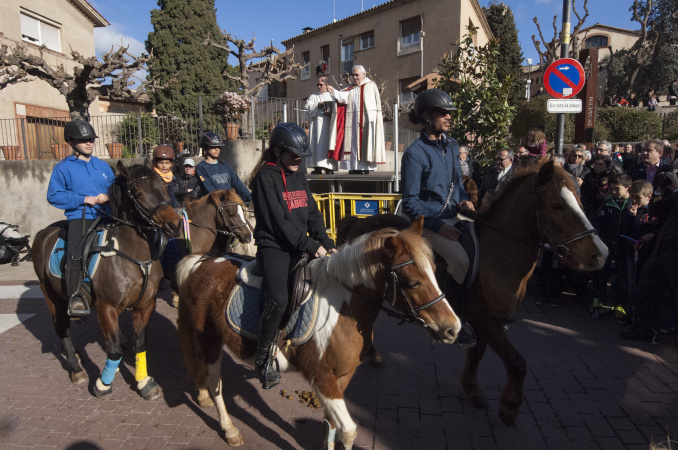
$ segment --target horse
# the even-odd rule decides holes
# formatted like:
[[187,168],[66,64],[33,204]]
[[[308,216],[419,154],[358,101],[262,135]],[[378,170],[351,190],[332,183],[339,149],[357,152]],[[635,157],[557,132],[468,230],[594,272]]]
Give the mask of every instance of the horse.
[[[144,165],[137,165],[127,168],[119,161],[117,167],[119,173],[109,189],[110,220],[107,225],[109,242],[115,243],[114,250],[101,253],[96,273],[91,277],[91,295],[83,290],[91,305],[96,305],[99,325],[104,336],[107,355],[106,367],[94,385],[94,394],[98,397],[110,394],[112,390],[112,381],[122,356],[122,334],[119,328],[119,315],[126,309],[131,309],[134,333],[133,337],[136,353],[136,374],[137,390],[144,399],[151,400],[158,397],[162,391],[153,378],[148,376],[146,366],[147,326],[155,307],[158,284],[164,275],[161,266],[155,257],[158,230],[169,236],[178,235],[181,219],[172,208],[164,181],[156,175],[148,158]],[[72,383],[77,384],[88,380],[87,374],[80,364],[80,359],[70,337],[70,319],[67,313],[68,300],[65,285],[65,275],[62,279],[50,273],[50,255],[65,224],[61,220],[41,230],[36,236],[32,250],[34,268],[53,320],[54,327],[66,354],[66,364]],[[104,383],[101,377],[108,379],[109,383]]]
[[[461,378],[461,386],[473,405],[480,408],[489,406],[487,398],[477,381],[478,368],[488,345],[503,360],[507,375],[507,383],[501,394],[499,416],[506,425],[515,424],[522,401],[524,379],[526,375],[526,361],[514,347],[505,333],[505,325],[512,319],[525,295],[527,282],[535,270],[541,246],[548,244],[560,258],[562,264],[576,270],[589,271],[601,269],[609,252],[585,215],[570,175],[550,161],[515,176],[497,195],[476,214],[462,212],[474,217],[479,241],[479,266],[477,276],[468,289],[469,300],[464,308],[463,318],[471,324],[477,335],[477,345],[467,349],[465,363]],[[339,224],[337,241],[349,242],[361,234],[387,226],[402,227],[410,221],[405,216],[381,215],[360,219],[350,217],[347,222]],[[438,265],[436,276],[443,291],[452,300],[450,279],[442,265]]]
[[[357,427],[348,413],[343,394],[356,369],[372,345],[372,329],[383,302],[388,299],[394,312],[425,327],[435,341],[453,343],[462,325],[435,282],[431,248],[421,236],[423,217],[406,230],[384,229],[362,237],[333,255],[309,262],[313,287],[312,301],[319,301],[318,326],[310,340],[300,345],[283,348],[279,339],[278,360],[281,371],[295,366],[313,386],[324,407],[326,420],[324,446],[332,448],[334,434],[350,450],[357,433]],[[223,258],[203,260],[197,254],[183,259],[177,271],[181,297],[178,324],[183,362],[199,391],[198,401],[201,406],[211,406],[210,394],[217,407],[221,427],[229,444],[235,446],[244,444],[243,437],[230,420],[222,397],[221,362],[224,344],[236,358],[245,359],[253,357],[257,342],[235,333],[226,322],[225,311],[229,295],[236,285],[236,265]]]
[[163,260],[164,277],[169,279],[173,291],[172,306],[178,306],[178,288],[175,275],[176,265],[181,258],[189,254],[205,254],[211,250],[218,235],[222,235],[241,244],[247,244],[251,242],[253,237],[253,228],[247,218],[247,207],[234,189],[215,191],[183,205],[189,219],[190,239],[190,251],[181,238],[170,244]]

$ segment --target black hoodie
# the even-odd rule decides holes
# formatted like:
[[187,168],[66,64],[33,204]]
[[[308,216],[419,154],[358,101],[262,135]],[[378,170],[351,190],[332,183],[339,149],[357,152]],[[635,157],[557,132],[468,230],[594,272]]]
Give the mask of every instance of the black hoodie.
[[253,181],[252,195],[256,222],[254,233],[255,242],[258,247],[277,248],[289,252],[298,252],[305,251],[314,256],[321,245],[327,250],[334,248],[334,243],[327,235],[323,218],[311,193],[304,174],[300,171],[290,172],[273,163],[269,163],[263,166]]

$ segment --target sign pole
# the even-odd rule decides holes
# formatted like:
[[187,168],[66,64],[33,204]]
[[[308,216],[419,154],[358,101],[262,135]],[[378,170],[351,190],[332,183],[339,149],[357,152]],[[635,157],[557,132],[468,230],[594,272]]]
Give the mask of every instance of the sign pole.
[[[563,0],[563,11],[561,37],[561,58],[567,58],[569,53],[570,35],[571,0]],[[556,154],[563,155],[564,127],[565,129],[565,114],[559,113],[556,118],[556,136],[555,140],[556,148]]]

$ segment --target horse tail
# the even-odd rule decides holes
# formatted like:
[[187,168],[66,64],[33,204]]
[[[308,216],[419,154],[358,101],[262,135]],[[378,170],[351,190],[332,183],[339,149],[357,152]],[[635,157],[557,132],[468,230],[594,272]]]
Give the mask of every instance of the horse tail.
[[177,323],[182,357],[183,362],[186,368],[189,381],[193,381],[199,387],[205,386],[207,372],[198,340],[197,332],[192,315],[192,299],[188,288],[190,275],[200,266],[200,255],[189,255],[181,260],[177,267],[176,276],[180,297],[179,304],[178,319]]

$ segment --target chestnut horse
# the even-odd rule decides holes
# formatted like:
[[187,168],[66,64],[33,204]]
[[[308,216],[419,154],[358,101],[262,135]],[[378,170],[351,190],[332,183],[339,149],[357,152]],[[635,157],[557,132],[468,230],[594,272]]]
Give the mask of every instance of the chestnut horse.
[[[609,252],[585,215],[570,175],[551,161],[523,173],[516,175],[491,202],[490,206],[474,216],[479,242],[479,268],[477,277],[469,288],[469,301],[465,308],[465,319],[473,326],[478,338],[477,345],[467,350],[466,362],[461,379],[461,386],[476,407],[487,407],[488,401],[477,380],[478,368],[488,345],[503,360],[507,373],[507,384],[501,393],[499,417],[508,425],[515,423],[523,396],[523,384],[526,373],[526,361],[514,347],[505,333],[504,324],[513,317],[525,295],[527,282],[535,269],[541,245],[547,244],[561,257],[562,263],[574,269],[588,271],[601,269]],[[341,224],[336,242],[347,242],[359,235],[386,226],[401,226],[406,217],[381,215],[363,219],[350,218],[348,224]],[[436,275],[442,289],[451,300],[449,278],[440,264]]]
[[[358,365],[371,347],[373,326],[384,300],[428,329],[434,340],[447,343],[455,342],[461,324],[436,283],[431,249],[421,236],[423,217],[406,230],[384,229],[362,237],[332,256],[310,261],[314,297],[319,301],[318,326],[310,340],[300,345],[277,350],[281,370],[297,367],[313,386],[325,409],[326,426],[325,447],[332,447],[335,433],[346,449],[350,449],[357,434],[357,427],[348,413],[343,394]],[[222,344],[236,357],[242,359],[253,357],[256,342],[239,335],[226,324],[225,313],[228,298],[236,283],[236,265],[223,258],[204,260],[195,255],[183,259],[177,271],[181,297],[178,324],[183,361],[199,391],[198,401],[203,406],[208,406],[210,393],[217,406],[221,426],[230,445],[244,444],[243,438],[228,416],[222,395],[221,378]]]
[[[109,189],[109,204],[111,211],[108,229],[109,242],[115,242],[117,250],[101,254],[97,269],[91,280],[92,293],[91,297],[83,290],[91,305],[96,305],[98,321],[105,340],[107,355],[106,367],[101,375],[112,379],[122,356],[121,340],[122,336],[118,321],[119,315],[126,309],[132,309],[132,315],[136,356],[136,378],[138,392],[147,400],[158,397],[161,391],[156,382],[148,376],[146,367],[147,325],[155,308],[158,285],[163,276],[161,265],[154,257],[157,234],[161,231],[171,237],[179,233],[181,219],[171,206],[165,182],[155,174],[148,158],[145,165],[137,165],[127,168],[120,161],[117,166],[119,174]],[[60,339],[67,358],[66,363],[72,383],[87,382],[87,374],[80,364],[80,359],[70,337],[70,319],[67,313],[67,297],[65,285],[65,277],[59,278],[51,274],[49,266],[51,254],[64,222],[57,222],[40,231],[36,236],[32,250],[34,268],[53,319],[56,332]],[[112,392],[111,383],[103,383],[101,377],[95,382],[94,393],[100,397]]]

